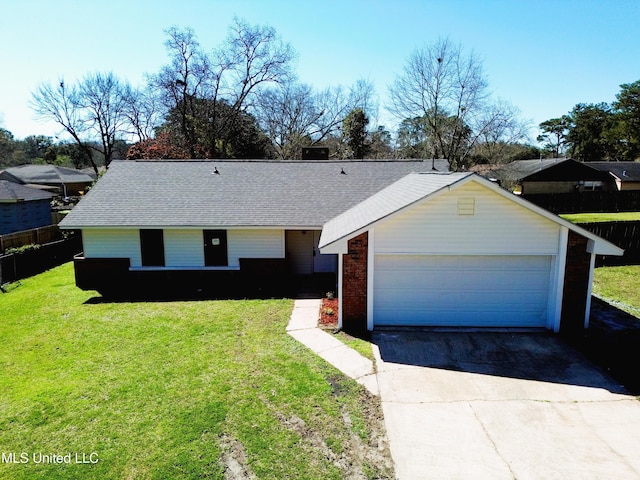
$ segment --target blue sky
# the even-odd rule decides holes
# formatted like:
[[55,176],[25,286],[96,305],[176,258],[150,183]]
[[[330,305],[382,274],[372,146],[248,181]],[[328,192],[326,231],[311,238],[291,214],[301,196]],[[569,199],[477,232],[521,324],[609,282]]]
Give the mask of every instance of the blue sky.
[[144,74],[156,72],[167,60],[164,30],[172,25],[193,27],[203,48],[211,49],[221,44],[235,15],[252,24],[271,25],[298,53],[296,70],[301,81],[320,87],[352,84],[360,78],[373,82],[381,105],[380,124],[392,124],[384,109],[388,86],[401,70],[411,52],[446,36],[483,60],[484,70],[494,95],[515,104],[533,124],[567,113],[577,103],[613,102],[621,84],[640,80],[640,0],[476,0],[311,1],[301,0],[179,0],[102,0],[25,0],[3,3],[0,9],[0,125],[20,138],[33,134],[55,135],[59,130],[55,125],[36,122],[27,102],[39,82],[74,81],[90,72],[111,71],[135,85],[143,83]]

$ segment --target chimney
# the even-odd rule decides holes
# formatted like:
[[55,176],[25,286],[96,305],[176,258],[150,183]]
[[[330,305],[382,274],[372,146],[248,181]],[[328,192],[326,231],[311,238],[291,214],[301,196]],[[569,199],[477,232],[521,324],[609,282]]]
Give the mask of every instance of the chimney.
[[329,148],[325,147],[306,147],[302,149],[302,160],[329,160]]

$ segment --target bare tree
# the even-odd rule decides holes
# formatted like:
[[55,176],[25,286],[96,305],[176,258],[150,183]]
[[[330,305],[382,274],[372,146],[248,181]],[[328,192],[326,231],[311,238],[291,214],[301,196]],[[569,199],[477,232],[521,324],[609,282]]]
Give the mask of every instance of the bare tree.
[[112,159],[115,142],[128,134],[129,129],[126,112],[129,87],[111,73],[94,73],[86,76],[75,85],[67,86],[62,78],[56,86],[47,83],[40,84],[32,95],[30,105],[41,119],[56,121],[78,145],[89,161],[97,174],[98,168],[93,152],[98,152],[103,156],[105,166],[108,167]]
[[389,111],[401,120],[409,118],[424,118],[427,131],[434,149],[434,157],[446,158],[454,170],[464,167],[467,156],[486,126],[484,115],[488,98],[488,85],[483,73],[480,60],[473,54],[465,55],[460,47],[451,43],[448,39],[440,39],[434,44],[415,51],[410,57],[403,71],[389,88],[391,103],[388,107]]
[[129,130],[129,125],[127,115],[129,93],[130,87],[121,81],[111,73],[98,73],[88,75],[82,80],[79,86],[79,106],[84,113],[85,130],[89,132],[90,138],[97,138],[100,145],[96,148],[104,157],[105,166],[108,167],[112,160],[116,141],[126,135]]
[[219,56],[223,61],[218,64],[222,66],[218,73],[221,78],[224,72],[223,68],[229,72],[231,78],[227,85],[230,89],[229,96],[233,101],[230,102],[235,110],[246,109],[250,110],[252,106],[252,98],[263,84],[283,84],[292,78],[291,63],[295,57],[295,53],[290,45],[281,41],[272,27],[264,26],[251,26],[239,19],[235,19],[224,47]]
[[481,118],[481,122],[485,127],[480,131],[473,153],[482,156],[491,164],[510,162],[509,156],[513,150],[511,147],[516,144],[521,144],[530,140],[531,122],[520,119],[520,112],[518,108],[503,100],[499,100],[495,103],[487,106]]
[[47,120],[52,120],[60,125],[67,134],[71,136],[90,163],[97,175],[98,173],[98,168],[93,155],[93,150],[85,140],[84,134],[86,129],[82,115],[78,107],[79,103],[79,93],[76,86],[67,87],[63,79],[61,79],[56,87],[43,83],[38,86],[35,92],[32,93],[30,104],[38,117]]
[[311,86],[292,82],[261,93],[257,106],[257,117],[262,128],[274,144],[278,157],[282,159],[300,158],[302,147],[315,145],[338,133],[344,120],[352,110],[359,108],[364,111],[371,110],[373,106],[373,88],[370,82],[358,81],[349,90],[340,86],[327,88],[321,91],[315,91]]
[[130,134],[136,142],[141,142],[149,139],[153,137],[155,133],[155,128],[159,126],[161,122],[161,115],[162,109],[160,100],[153,90],[149,88],[145,89],[139,89],[127,88],[126,95],[125,115],[130,125]]
[[230,137],[247,113],[251,113],[258,92],[266,85],[286,82],[291,76],[290,65],[295,55],[291,47],[281,41],[271,27],[249,25],[245,22],[236,19],[224,44],[209,54],[203,52],[192,29],[167,29],[168,39],[166,44],[171,60],[158,74],[150,77],[150,85],[161,90],[167,118],[172,120],[164,127],[180,137],[193,159],[205,152],[213,156],[222,156],[227,150],[228,144],[234,140]]
[[277,156],[282,159],[298,158],[304,146],[309,146],[312,142],[310,133],[322,115],[321,111],[317,109],[313,91],[309,85],[289,83],[277,88],[267,90],[260,95],[258,107],[258,116],[261,127],[270,139],[276,151]]
[[196,130],[196,119],[198,115],[196,104],[197,99],[211,97],[210,86],[215,83],[209,59],[201,50],[193,30],[172,27],[165,32],[169,38],[164,42],[170,56],[170,63],[161,68],[159,74],[149,76],[149,89],[158,92],[166,117],[171,112],[178,120],[177,124],[172,125],[173,134],[179,136],[181,141],[187,149],[191,158],[195,158],[198,141]]

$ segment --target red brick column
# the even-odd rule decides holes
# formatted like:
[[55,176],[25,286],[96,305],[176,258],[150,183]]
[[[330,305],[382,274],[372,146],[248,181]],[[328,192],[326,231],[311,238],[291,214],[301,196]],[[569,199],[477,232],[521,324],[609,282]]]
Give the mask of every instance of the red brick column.
[[580,332],[584,327],[584,323],[587,299],[591,254],[586,250],[588,239],[572,231],[569,231],[566,261],[560,328],[561,332],[570,334]]
[[368,252],[368,232],[366,232],[352,239],[348,243],[348,253],[343,256],[342,303],[342,312],[343,330],[359,331],[366,330],[367,306],[367,274]]

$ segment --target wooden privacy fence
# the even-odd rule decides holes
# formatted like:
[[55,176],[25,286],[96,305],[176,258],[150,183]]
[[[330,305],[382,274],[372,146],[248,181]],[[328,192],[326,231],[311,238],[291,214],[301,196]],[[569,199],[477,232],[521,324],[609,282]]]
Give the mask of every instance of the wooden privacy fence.
[[611,256],[603,257],[599,256],[597,262],[598,266],[605,265],[613,265],[636,264],[640,264],[640,221],[616,221],[612,222],[582,223],[577,225],[609,241],[619,247],[625,250],[624,256],[620,257]]
[[542,194],[528,194],[522,195],[522,197],[556,214],[569,213],[598,212],[611,212],[640,211],[640,191],[584,191],[586,192]]
[[36,244],[43,244],[50,243],[60,238],[60,232],[57,225],[51,225],[43,227],[21,231],[9,234],[0,235],[0,254],[10,248],[15,248],[27,245]]
[[39,273],[72,260],[74,256],[82,251],[82,243],[81,236],[77,235],[69,238],[45,244],[36,249],[23,252],[4,255],[0,255],[0,285],[7,283],[16,281]]

